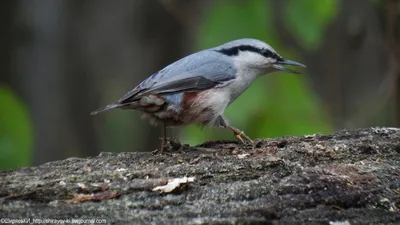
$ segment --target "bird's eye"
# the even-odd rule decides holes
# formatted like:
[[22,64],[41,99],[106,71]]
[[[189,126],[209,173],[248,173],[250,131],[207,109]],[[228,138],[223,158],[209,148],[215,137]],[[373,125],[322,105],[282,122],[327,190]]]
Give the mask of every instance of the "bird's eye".
[[267,58],[272,56],[272,52],[268,50],[263,50],[262,54],[263,54],[264,57],[268,57]]

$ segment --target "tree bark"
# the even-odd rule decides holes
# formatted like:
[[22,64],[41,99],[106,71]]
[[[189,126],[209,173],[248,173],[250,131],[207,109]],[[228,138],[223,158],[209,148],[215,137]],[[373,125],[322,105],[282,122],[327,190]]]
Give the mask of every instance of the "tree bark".
[[[400,128],[371,128],[348,131],[341,131],[328,135],[314,135],[256,140],[254,146],[238,144],[234,141],[224,141],[210,142],[194,147],[176,145],[168,154],[136,153],[103,153],[91,159],[74,158],[47,163],[40,166],[0,172],[0,214],[2,218],[50,218],[67,219],[71,218],[98,219],[105,219],[107,223],[154,224],[325,224],[400,224]],[[185,185],[171,193],[160,194],[151,190],[157,186],[164,185],[168,179],[184,177],[195,177],[195,181]]]

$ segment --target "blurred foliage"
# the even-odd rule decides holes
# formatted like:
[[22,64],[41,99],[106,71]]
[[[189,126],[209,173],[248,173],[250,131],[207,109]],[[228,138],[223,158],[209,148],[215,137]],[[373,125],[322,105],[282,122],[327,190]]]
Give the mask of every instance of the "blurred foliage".
[[0,170],[5,169],[10,169],[28,165],[30,162],[31,153],[33,145],[33,129],[27,109],[11,90],[5,87],[0,86],[0,108]]
[[287,26],[289,31],[299,40],[299,44],[304,48],[308,50],[314,50],[318,48],[323,39],[322,38],[324,31],[325,26],[331,22],[334,18],[336,14],[338,7],[339,1],[335,0],[322,0],[318,1],[312,0],[304,0],[300,1],[296,0],[290,0],[287,4],[285,10],[285,22]]
[[[309,133],[327,133],[333,130],[326,113],[320,105],[316,96],[307,84],[306,76],[282,73],[276,73],[259,78],[254,84],[227,109],[225,114],[230,120],[231,124],[246,132],[252,138],[272,137],[290,135],[301,135]],[[283,47],[276,35],[273,23],[273,12],[269,6],[270,1],[251,0],[245,1],[226,1],[215,1],[206,12],[199,31],[198,42],[198,49],[213,47],[225,42],[236,39],[250,37],[266,41],[286,58],[301,62],[294,53]],[[330,0],[316,1],[312,0],[298,1],[293,0],[285,8],[287,24],[291,28],[296,27],[292,33],[305,49],[310,50],[318,46],[321,41],[324,27],[331,21],[337,9],[336,0]],[[213,128],[202,129],[197,126],[190,126],[183,129],[181,134],[183,143],[198,144],[208,140],[225,139],[235,139],[230,131]]]

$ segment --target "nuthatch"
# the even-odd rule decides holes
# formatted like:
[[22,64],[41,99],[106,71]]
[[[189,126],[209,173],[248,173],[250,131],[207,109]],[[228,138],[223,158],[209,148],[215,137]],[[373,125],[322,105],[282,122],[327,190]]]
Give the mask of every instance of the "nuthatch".
[[305,67],[304,65],[293,61],[283,59],[271,46],[259,40],[253,39],[239,39],[208,49],[189,55],[171,64],[150,76],[116,102],[90,113],[94,115],[113,108],[136,109],[142,112],[144,117],[150,120],[150,124],[163,124],[163,136],[162,147],[166,145],[166,127],[191,124],[212,125],[230,129],[241,142],[247,141],[252,142],[243,132],[229,124],[224,114],[225,109],[252,84],[255,79],[261,75],[278,71],[298,73],[282,66],[287,65]]

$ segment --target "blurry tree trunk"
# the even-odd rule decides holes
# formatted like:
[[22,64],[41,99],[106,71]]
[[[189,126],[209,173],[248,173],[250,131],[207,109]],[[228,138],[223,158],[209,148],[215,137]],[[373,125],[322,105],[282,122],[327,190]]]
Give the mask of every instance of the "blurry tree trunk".
[[[34,164],[75,156],[83,157],[96,155],[98,151],[128,151],[140,149],[152,150],[159,146],[160,129],[149,126],[147,122],[141,120],[137,113],[123,112],[117,110],[94,117],[90,117],[89,113],[96,108],[115,101],[145,78],[188,52],[194,40],[193,32],[197,21],[196,16],[186,19],[173,12],[197,13],[200,8],[193,5],[201,1],[150,1],[146,0],[124,1],[87,1],[47,0],[35,1],[19,0],[17,4],[17,16],[15,20],[21,44],[15,48],[16,71],[12,76],[19,92],[27,102],[34,122],[36,139]],[[4,64],[11,65],[6,60]],[[8,18],[8,14],[1,15]]]
[[0,1],[0,25],[1,29],[0,40],[0,84],[4,82],[9,85],[11,85],[11,69],[12,59],[11,59],[13,40],[13,25],[14,15],[16,7],[16,1]]
[[389,88],[391,94],[390,98],[391,108],[393,112],[392,116],[397,126],[400,126],[400,62],[400,11],[398,6],[400,1],[396,0],[386,0],[385,4],[386,24],[385,28],[386,32],[386,40],[388,55],[388,67],[387,71],[386,79],[390,80]]
[[[305,51],[283,23],[284,19],[282,11],[285,5],[285,1],[276,0],[272,2],[276,8],[276,27],[281,38],[285,44],[292,47],[304,58],[315,89],[326,103],[330,103],[325,105],[332,116],[334,124],[339,128],[378,125],[392,125],[396,122],[390,106],[394,104],[391,97],[395,94],[390,87],[393,80],[388,78],[389,51],[386,39],[381,30],[387,31],[385,4],[384,1],[379,2],[379,6],[373,4],[369,1],[359,0],[339,0],[339,10],[335,19],[326,29],[322,46],[314,53]],[[364,76],[368,73],[372,76]]]
[[62,0],[57,1],[47,0],[40,1],[19,1],[19,15],[20,29],[27,33],[28,38],[17,54],[18,81],[22,87],[22,94],[28,103],[34,124],[36,138],[34,160],[36,164],[72,156],[88,156],[97,154],[95,138],[93,130],[93,123],[87,112],[94,106],[93,99],[89,98],[91,91],[87,74],[80,68],[79,48],[71,48],[71,38],[73,34],[68,30],[71,19],[71,13],[68,5],[70,1]]

